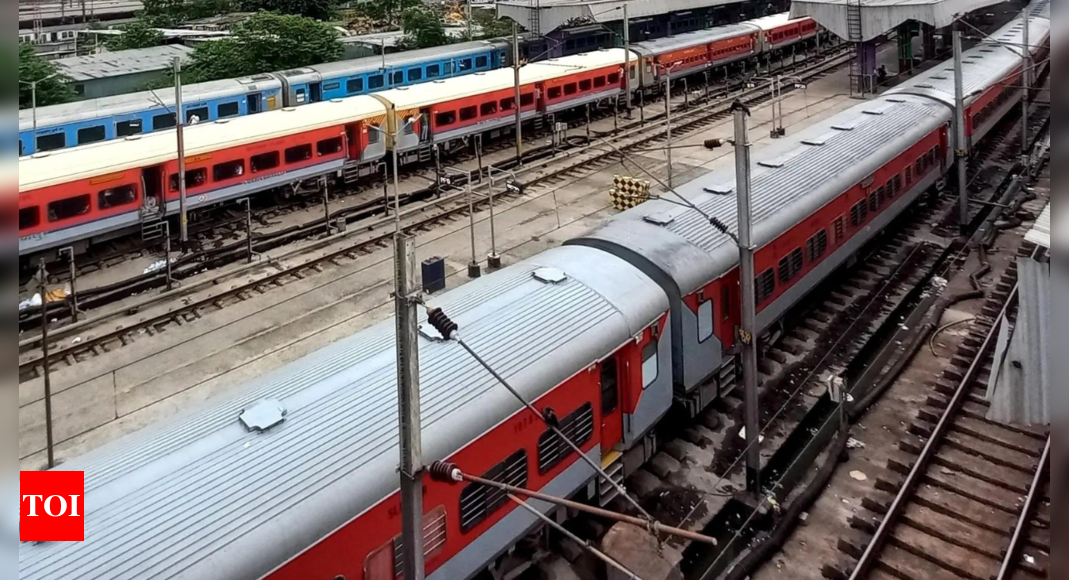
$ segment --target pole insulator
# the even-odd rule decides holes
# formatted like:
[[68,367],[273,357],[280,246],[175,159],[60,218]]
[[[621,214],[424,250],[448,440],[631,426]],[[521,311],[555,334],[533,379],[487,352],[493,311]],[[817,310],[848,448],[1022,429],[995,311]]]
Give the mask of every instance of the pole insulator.
[[547,425],[556,428],[560,429],[560,422],[555,412],[552,408],[547,408],[542,411],[543,418]]
[[463,479],[461,470],[453,464],[441,461],[436,461],[430,467],[428,472],[432,480],[440,482],[451,483],[461,482]]
[[428,308],[428,323],[440,333],[444,340],[450,340],[455,332],[459,329],[459,326],[448,317],[441,308]]
[[710,218],[710,224],[716,229],[723,234],[729,235],[729,228],[722,221],[715,217]]

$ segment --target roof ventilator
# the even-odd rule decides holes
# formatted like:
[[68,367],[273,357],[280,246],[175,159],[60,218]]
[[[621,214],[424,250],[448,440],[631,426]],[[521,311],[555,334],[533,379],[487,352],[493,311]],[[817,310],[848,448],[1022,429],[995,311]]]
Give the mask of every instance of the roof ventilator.
[[734,187],[727,185],[720,185],[711,187],[703,188],[703,191],[707,193],[719,196],[725,196],[733,194],[735,191]]
[[560,284],[567,280],[567,275],[559,269],[546,267],[535,270],[532,275],[536,279],[547,284]]
[[244,409],[239,418],[247,431],[261,433],[265,432],[283,423],[288,412],[280,401],[274,400],[262,400],[249,407]]
[[895,107],[897,103],[885,103],[863,110],[864,114],[876,116],[881,116]]
[[659,212],[643,216],[643,221],[658,226],[666,226],[670,224],[674,221],[674,217],[666,212]]

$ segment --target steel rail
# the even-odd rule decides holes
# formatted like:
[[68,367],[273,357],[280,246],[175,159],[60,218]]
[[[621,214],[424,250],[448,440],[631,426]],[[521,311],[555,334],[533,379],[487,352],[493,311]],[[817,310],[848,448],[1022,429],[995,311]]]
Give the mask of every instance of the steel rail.
[[1011,580],[1017,568],[1019,555],[1027,536],[1027,530],[1037,505],[1043,484],[1044,476],[1050,467],[1051,453],[1051,437],[1048,437],[1047,442],[1036,472],[1027,498],[1021,511],[1014,534],[1007,549],[1005,558],[996,580]]

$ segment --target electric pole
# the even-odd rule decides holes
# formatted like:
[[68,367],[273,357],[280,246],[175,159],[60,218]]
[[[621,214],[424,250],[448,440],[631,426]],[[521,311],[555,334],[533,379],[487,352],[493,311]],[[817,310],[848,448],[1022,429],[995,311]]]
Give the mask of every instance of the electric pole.
[[672,139],[671,94],[671,69],[669,69],[665,82],[665,104],[666,126],[666,141],[667,145],[666,150],[668,177],[668,185],[670,189],[674,189],[674,175],[673,166]]
[[623,8],[623,34],[625,54],[625,65],[624,74],[625,78],[626,108],[628,119],[632,119],[632,104],[631,69],[630,64],[631,60],[630,39],[630,22],[629,17],[628,4],[624,3]]
[[1021,100],[1022,108],[1021,139],[1022,159],[1027,168],[1029,160],[1029,104],[1031,80],[1031,69],[1029,27],[1030,23],[1028,6],[1023,13],[1022,73],[1021,77],[1022,89],[1022,96]]
[[747,118],[749,110],[737,101],[732,108],[734,112],[739,235],[742,325],[738,336],[741,344],[744,382],[747,478],[748,490],[757,496],[761,495],[761,479],[760,410],[758,384],[756,311],[756,279],[754,259],[755,249],[752,238],[751,182],[750,145],[748,138]]
[[518,25],[514,20],[512,26],[513,65],[514,73],[515,95],[515,125],[516,155],[517,161],[522,167],[523,149],[522,126],[521,71]]
[[183,113],[181,70],[181,58],[175,57],[173,63],[175,86],[175,109],[178,164],[178,179],[180,222],[180,244],[183,252],[188,249],[188,223],[186,169],[184,134],[184,127],[185,121]]
[[395,254],[395,295],[400,447],[400,480],[402,507],[402,568],[404,580],[423,580],[425,575],[423,525],[423,503],[422,480],[424,469],[422,457],[418,343],[418,324],[415,238],[398,231],[394,236]]
[[965,124],[965,113],[964,98],[961,25],[959,21],[955,21],[953,25],[953,42],[955,85],[955,155],[957,159],[957,167],[959,202],[959,231],[964,235],[968,227],[970,219],[967,174],[967,161],[968,157]]

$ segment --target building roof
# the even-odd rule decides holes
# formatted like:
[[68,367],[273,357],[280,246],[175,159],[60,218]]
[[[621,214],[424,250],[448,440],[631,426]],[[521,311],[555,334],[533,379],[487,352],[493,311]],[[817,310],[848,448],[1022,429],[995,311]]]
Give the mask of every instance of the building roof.
[[[208,123],[190,128],[185,132],[185,147],[187,158],[227,148],[354,122],[358,120],[385,116],[387,109],[378,101],[366,95],[341,100],[325,102]],[[165,163],[177,158],[173,132],[165,131],[37,154],[19,160],[19,192],[23,192],[127,170]]]
[[585,20],[591,23],[601,23],[614,22],[623,20],[623,6],[627,5],[630,19],[634,19],[658,16],[673,12],[740,3],[745,0],[548,0],[542,0],[537,3],[527,0],[504,0],[497,3],[499,16],[511,18],[526,25],[532,21],[533,13],[537,11],[540,32],[544,34],[570,24]]
[[171,67],[174,57],[180,57],[185,63],[194,49],[181,45],[167,45],[149,48],[119,51],[61,59],[53,62],[59,71],[76,82],[83,82],[98,79],[103,79],[163,70]]
[[1051,249],[1051,207],[1049,203],[1038,219],[1033,227],[1026,236],[1026,240],[1048,249]]
[[922,22],[938,27],[946,27],[953,23],[954,16],[1000,3],[1004,0],[793,0],[790,13],[794,17],[810,16],[822,26],[843,39],[856,41],[850,37],[848,25],[848,3],[856,6],[856,2],[861,1],[862,36],[860,40],[867,41],[872,40],[908,21]]

